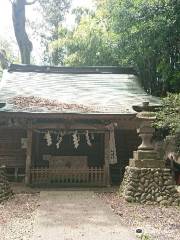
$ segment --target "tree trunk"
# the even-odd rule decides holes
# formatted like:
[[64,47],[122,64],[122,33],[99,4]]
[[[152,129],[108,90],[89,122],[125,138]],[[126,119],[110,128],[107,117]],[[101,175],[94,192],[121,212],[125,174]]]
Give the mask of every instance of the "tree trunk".
[[21,56],[21,60],[22,64],[30,64],[30,59],[32,48],[32,44],[28,37],[27,32],[26,34],[25,24],[26,20],[25,15],[25,10],[26,0],[14,0],[12,4],[12,16],[14,29],[15,35],[19,48]]

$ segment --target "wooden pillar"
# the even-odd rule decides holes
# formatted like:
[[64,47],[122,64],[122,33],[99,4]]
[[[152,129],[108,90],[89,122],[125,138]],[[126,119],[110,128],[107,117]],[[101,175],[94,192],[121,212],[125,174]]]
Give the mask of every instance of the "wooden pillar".
[[109,134],[110,135],[109,131],[106,131],[104,135],[105,135],[104,138],[104,142],[105,154],[104,158],[105,156],[105,178],[107,187],[110,187],[110,171],[109,167],[110,153],[109,138],[110,138]]
[[30,184],[30,170],[31,166],[32,150],[32,131],[31,124],[28,124],[27,135],[27,144],[26,159],[26,171],[25,180],[25,184],[28,184],[26,185]]
[[36,133],[35,136],[35,152],[34,156],[36,160],[39,159],[39,151],[40,147],[39,149],[40,137],[40,133]]
[[18,180],[18,167],[15,167],[14,176],[15,181],[17,182]]

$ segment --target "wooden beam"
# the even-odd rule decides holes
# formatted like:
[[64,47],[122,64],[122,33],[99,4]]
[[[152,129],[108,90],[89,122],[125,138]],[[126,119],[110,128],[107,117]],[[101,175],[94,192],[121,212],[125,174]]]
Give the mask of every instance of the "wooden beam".
[[23,129],[24,130],[28,128],[23,126],[19,127],[21,126],[16,127],[16,126],[11,127],[6,125],[3,126],[2,124],[0,127],[0,130],[4,129],[2,130],[6,129],[10,129],[14,130],[12,129],[19,130]]
[[107,131],[108,129],[108,127],[106,125],[102,124],[88,124],[72,123],[72,124],[68,122],[66,123],[35,123],[32,125],[32,129],[59,129],[78,130],[92,130]]
[[94,119],[115,121],[120,120],[131,120],[129,121],[136,119],[136,113],[129,113],[125,114],[121,113],[120,114],[106,113],[92,113],[94,114],[88,113],[90,114],[82,113],[40,113],[22,112],[0,112],[0,117],[16,117],[30,119],[64,119],[68,120],[77,119],[75,120],[82,119],[90,119],[88,120]]
[[110,138],[109,134],[110,134],[109,132],[105,132],[104,141],[105,155],[104,159],[105,157],[105,175],[106,183],[107,187],[110,187],[110,170],[109,166],[110,154],[109,137]]
[[[57,73],[64,74],[132,74],[137,75],[137,71],[133,67],[113,66],[93,66],[73,67],[63,67],[65,66],[57,67],[47,66],[29,65],[11,64],[8,69],[8,72],[28,72],[47,73],[54,73],[59,74]],[[36,0],[33,0],[29,3],[33,2],[32,3],[36,2]]]
[[[16,118],[28,120],[42,120],[44,119],[60,121],[75,121],[84,120],[82,121],[91,120],[98,120],[102,121],[115,122],[118,124],[117,128],[122,129],[135,129],[139,126],[139,122],[136,117],[136,114],[86,114],[66,113],[35,113],[15,112],[0,112],[0,118],[6,117],[7,118]],[[26,126],[21,126],[21,128],[26,128]],[[6,126],[2,126],[3,129]]]
[[32,155],[32,136],[33,134],[31,126],[31,121],[28,125],[27,134],[27,144],[26,159],[26,169],[25,182],[27,185],[30,184],[30,171],[31,167]]

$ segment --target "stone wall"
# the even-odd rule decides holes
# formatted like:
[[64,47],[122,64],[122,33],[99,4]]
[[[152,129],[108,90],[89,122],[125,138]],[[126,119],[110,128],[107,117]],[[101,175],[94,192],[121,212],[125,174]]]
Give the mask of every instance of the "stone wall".
[[176,206],[180,205],[180,196],[175,187],[175,184],[171,174],[170,169],[160,168],[143,168],[131,167],[127,166],[126,169],[123,182],[121,186],[121,190],[124,197],[128,202],[133,202],[151,204],[156,204],[158,203],[162,205],[171,205]]
[[4,167],[0,167],[0,202],[1,202],[8,199],[11,195],[12,197],[12,191],[10,187],[10,185],[6,177],[5,169]]

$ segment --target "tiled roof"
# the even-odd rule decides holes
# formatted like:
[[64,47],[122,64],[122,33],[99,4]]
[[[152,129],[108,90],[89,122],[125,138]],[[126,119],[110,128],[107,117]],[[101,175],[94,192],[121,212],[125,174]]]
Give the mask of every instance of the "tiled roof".
[[[60,72],[34,71],[31,69],[28,71],[23,71],[23,67],[20,67],[19,70],[4,71],[0,89],[0,102],[6,102],[6,106],[0,109],[0,111],[25,112],[41,112],[46,113],[51,112],[71,113],[69,112],[82,113],[94,113],[117,114],[133,113],[132,105],[138,105],[145,101],[149,101],[152,104],[158,105],[160,103],[159,99],[146,94],[139,84],[136,76],[131,74],[105,73],[99,73],[92,72],[88,73],[82,72],[74,72],[70,73],[61,71]],[[20,105],[21,100],[27,102]],[[17,99],[20,99],[19,103]]]

